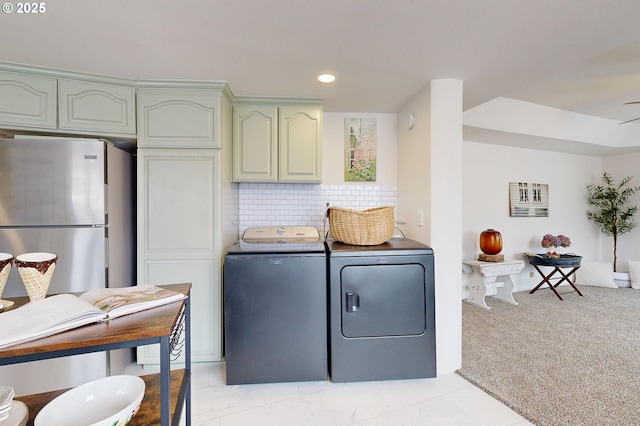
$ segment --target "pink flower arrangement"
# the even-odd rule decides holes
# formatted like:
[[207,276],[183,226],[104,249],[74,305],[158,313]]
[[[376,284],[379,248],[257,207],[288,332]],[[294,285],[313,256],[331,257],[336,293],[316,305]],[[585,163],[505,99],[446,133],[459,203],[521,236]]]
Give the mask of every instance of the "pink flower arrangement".
[[550,257],[559,258],[560,256],[556,251],[551,249],[558,247],[568,247],[571,245],[571,241],[569,237],[562,235],[554,236],[550,234],[545,234],[542,239],[541,243],[541,247],[549,249],[547,252],[547,256]]

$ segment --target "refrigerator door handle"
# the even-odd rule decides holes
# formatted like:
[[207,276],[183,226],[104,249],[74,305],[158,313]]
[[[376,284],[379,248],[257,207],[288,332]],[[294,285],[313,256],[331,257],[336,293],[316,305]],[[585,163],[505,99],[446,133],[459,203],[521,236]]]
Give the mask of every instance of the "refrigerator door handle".
[[108,237],[105,237],[104,242],[105,240],[105,268],[108,269],[109,267],[109,241]]
[[105,199],[104,207],[104,211],[105,215],[108,215],[109,213],[109,201],[108,203],[109,197],[109,191],[108,184],[104,184],[104,201]]

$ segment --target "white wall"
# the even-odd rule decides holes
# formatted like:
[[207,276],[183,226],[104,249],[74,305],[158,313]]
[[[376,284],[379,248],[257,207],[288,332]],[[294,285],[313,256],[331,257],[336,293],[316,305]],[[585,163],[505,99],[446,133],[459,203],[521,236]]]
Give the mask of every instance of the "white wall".
[[457,285],[461,280],[461,269],[462,251],[459,242],[462,237],[461,229],[462,215],[462,130],[463,86],[461,81],[450,79],[439,79],[431,82],[431,199],[431,243],[436,250],[436,303],[438,356],[438,371],[443,373],[452,372],[461,367],[462,347],[462,321],[461,302],[461,288]]
[[[433,81],[416,95],[399,113],[398,140],[398,204],[399,216],[407,217],[406,236],[433,246],[435,257],[436,335],[438,373],[450,373],[461,367],[461,251],[459,242],[461,238],[462,182],[462,82],[458,80],[444,79]],[[406,125],[410,113],[415,114],[415,126],[410,131]],[[423,211],[424,226],[416,225],[418,209]]]
[[345,184],[344,177],[345,127],[344,128],[345,118],[375,118],[377,125],[377,174],[375,182],[348,182],[349,185],[370,185],[393,186],[397,185],[397,114],[347,113],[324,113],[323,115],[323,150],[322,183],[326,185],[336,185]]
[[[430,144],[431,122],[431,86],[427,85],[410,100],[399,112],[397,129],[398,139],[398,162],[401,166],[398,170],[398,196],[397,219],[404,222],[400,227],[407,237],[428,244],[431,240],[430,228],[431,218],[430,189],[431,183],[431,170],[430,166],[431,158]],[[412,129],[407,128],[410,114],[415,116],[415,124]],[[418,225],[418,213],[421,209],[423,213],[423,226]]]
[[[602,158],[533,150],[470,142],[463,142],[463,191],[462,246],[464,259],[476,259],[479,252],[479,233],[488,228],[495,228],[503,234],[503,253],[506,258],[524,259],[523,252],[544,252],[539,242],[544,234],[549,233],[554,235],[563,234],[571,237],[572,245],[564,251],[578,254],[589,260],[601,260],[602,245],[599,231],[587,220],[585,213],[588,209],[586,185],[598,180],[602,169]],[[549,217],[509,217],[508,182],[541,182],[549,185]],[[518,290],[532,289],[540,281],[537,273],[531,278],[532,267],[525,262],[526,266],[515,284]],[[463,274],[463,297],[467,297],[469,274]]]
[[[626,176],[630,176],[633,178],[630,183],[631,186],[640,186],[640,169],[637,164],[640,164],[640,153],[635,153],[609,157],[603,159],[603,171],[607,171],[618,182]],[[617,272],[628,272],[627,260],[640,260],[640,212],[638,212],[635,217],[638,226],[630,232],[618,237],[617,252]],[[600,233],[602,236],[602,251],[601,255],[603,260],[613,261],[613,238],[605,236]],[[640,206],[640,192],[636,192],[631,200],[632,205]],[[599,177],[592,183],[600,183],[601,181]]]

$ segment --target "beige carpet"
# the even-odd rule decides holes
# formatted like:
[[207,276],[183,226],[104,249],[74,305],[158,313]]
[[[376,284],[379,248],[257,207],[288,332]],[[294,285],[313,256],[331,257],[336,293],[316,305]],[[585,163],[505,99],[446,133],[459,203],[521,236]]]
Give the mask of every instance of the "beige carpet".
[[563,285],[559,290],[565,300],[561,301],[549,290],[540,290],[531,295],[526,292],[514,293],[518,306],[487,297],[490,311],[463,301],[463,330],[462,367],[457,373],[507,405],[536,425],[640,425],[640,291],[628,288],[614,289],[579,286],[585,297],[581,297]]

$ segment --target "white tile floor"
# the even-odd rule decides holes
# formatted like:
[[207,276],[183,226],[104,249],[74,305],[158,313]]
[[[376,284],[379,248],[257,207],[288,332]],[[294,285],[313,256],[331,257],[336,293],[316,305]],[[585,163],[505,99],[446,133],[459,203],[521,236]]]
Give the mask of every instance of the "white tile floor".
[[[366,426],[461,425],[522,426],[531,424],[507,407],[455,374],[442,375],[435,379],[425,379],[351,383],[307,382],[249,385],[225,385],[224,363],[192,364],[192,426],[268,425],[289,426],[315,425],[325,426],[360,425]],[[141,374],[151,373],[153,369],[146,369]]]

